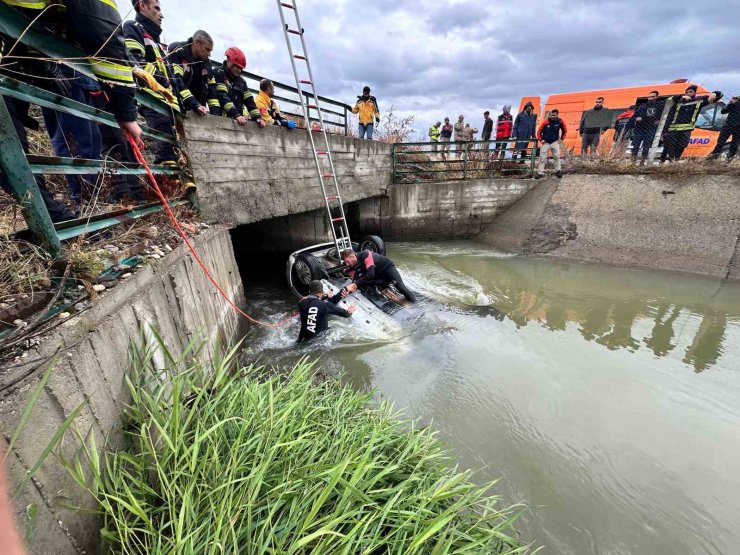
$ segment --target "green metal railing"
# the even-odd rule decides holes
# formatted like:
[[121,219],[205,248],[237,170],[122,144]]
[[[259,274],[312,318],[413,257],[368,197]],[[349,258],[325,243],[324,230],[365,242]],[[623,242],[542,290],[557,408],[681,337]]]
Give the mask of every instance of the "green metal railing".
[[[129,174],[142,175],[147,171],[142,165],[133,163],[113,163],[95,160],[27,155],[23,150],[5,102],[0,99],[0,170],[7,176],[12,194],[19,203],[30,232],[44,245],[53,257],[62,257],[61,241],[70,239],[85,233],[90,233],[163,210],[161,203],[152,203],[146,206],[60,224],[53,224],[40,194],[34,175],[41,174],[70,175]],[[86,56],[82,51],[46,30],[31,26],[32,21],[22,13],[0,2],[0,33],[13,38],[30,49],[66,65],[87,76],[94,77]],[[2,74],[0,78],[0,95],[28,102],[113,127],[119,126],[112,114],[72,100]],[[136,90],[137,102],[163,114],[171,114],[172,110],[167,104],[145,92]],[[143,136],[181,146],[178,136],[168,135],[142,125]],[[179,170],[166,166],[151,166],[155,174],[179,175]],[[181,130],[181,121],[176,113],[176,127]],[[3,63],[12,62],[13,56],[5,56]]]
[[[461,180],[510,175],[533,176],[538,152],[536,139],[510,139],[506,140],[398,143],[392,144],[393,175],[393,183],[416,182],[431,182]],[[521,150],[527,152],[521,159],[513,160],[513,154],[521,154]],[[526,149],[516,148],[526,142]],[[507,153],[511,153],[512,157],[507,157]]]

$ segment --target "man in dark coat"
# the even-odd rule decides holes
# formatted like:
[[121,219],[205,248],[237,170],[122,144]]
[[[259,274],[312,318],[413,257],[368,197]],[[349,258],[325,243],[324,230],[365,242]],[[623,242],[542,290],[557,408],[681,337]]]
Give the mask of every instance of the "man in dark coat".
[[642,148],[640,165],[644,164],[654,139],[666,102],[658,100],[659,95],[659,91],[655,90],[649,93],[647,101],[636,108],[632,118],[632,157],[633,161],[637,159],[638,154]]
[[536,120],[537,116],[534,113],[534,107],[532,102],[527,102],[524,107],[524,110],[517,115],[513,125],[513,137],[520,140],[516,144],[514,158],[518,152],[521,156],[521,163],[523,163],[527,155],[529,144],[525,139],[534,139],[536,130]]
[[346,310],[335,305],[348,294],[342,290],[328,300],[324,292],[324,287],[322,281],[314,280],[309,284],[309,295],[298,302],[301,324],[301,328],[299,333],[298,342],[303,342],[312,339],[324,331],[328,330],[328,315],[336,315],[347,319],[357,310],[354,305],[349,306]]
[[579,133],[582,137],[581,152],[581,157],[584,158],[590,153],[591,158],[597,154],[597,149],[599,145],[601,136],[604,131],[609,128],[609,125],[593,125],[597,115],[604,109],[604,97],[597,97],[593,108],[583,112],[579,127]]
[[[484,124],[482,130],[481,141],[490,141],[493,129],[493,121],[490,117],[490,112],[485,110],[484,115]],[[484,150],[488,150],[490,147],[490,143],[486,143],[484,146]]]
[[731,135],[732,139],[728,154],[728,161],[732,159],[737,153],[740,142],[740,95],[732,97],[728,105],[721,109],[721,114],[727,114],[728,116],[719,134],[717,145],[709,156],[710,160],[718,158]]

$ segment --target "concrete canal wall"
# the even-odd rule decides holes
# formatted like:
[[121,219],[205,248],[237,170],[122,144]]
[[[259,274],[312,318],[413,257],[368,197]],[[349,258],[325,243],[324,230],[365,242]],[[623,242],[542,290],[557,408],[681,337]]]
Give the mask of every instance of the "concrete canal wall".
[[[69,414],[81,405],[82,411],[73,423],[82,434],[94,433],[98,447],[109,437],[109,446],[119,446],[121,415],[129,398],[125,377],[129,362],[129,342],[145,333],[152,340],[150,326],[154,326],[177,355],[199,334],[211,344],[220,336],[227,343],[239,335],[239,322],[234,312],[221,300],[183,245],[157,263],[142,268],[98,299],[90,310],[79,315],[41,338],[41,343],[16,365],[0,370],[0,428],[4,434],[2,449],[5,453],[22,413],[49,363],[56,356],[57,362],[23,433],[8,456],[9,486],[15,490]],[[14,501],[16,523],[27,525],[31,506],[37,513],[29,547],[32,554],[61,555],[95,551],[100,524],[97,517],[75,512],[63,506],[91,507],[91,500],[84,495],[55,458],[50,456],[34,479]],[[243,303],[243,288],[232,250],[228,230],[212,228],[195,239],[196,249],[217,280],[237,303]],[[64,441],[62,452],[68,458],[72,457],[74,449],[71,441]]]
[[479,240],[491,246],[510,252],[558,257],[628,266],[637,266],[702,274],[720,278],[740,279],[740,177],[725,175],[710,175],[685,177],[646,175],[600,175],[566,175],[562,180],[548,178],[499,216],[477,236]]

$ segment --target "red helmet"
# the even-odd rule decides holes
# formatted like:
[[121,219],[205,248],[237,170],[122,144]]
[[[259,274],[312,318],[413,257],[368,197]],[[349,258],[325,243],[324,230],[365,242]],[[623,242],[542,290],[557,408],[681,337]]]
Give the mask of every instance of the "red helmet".
[[225,55],[227,60],[231,62],[243,70],[247,64],[246,56],[239,48],[235,47],[231,47],[226,50]]

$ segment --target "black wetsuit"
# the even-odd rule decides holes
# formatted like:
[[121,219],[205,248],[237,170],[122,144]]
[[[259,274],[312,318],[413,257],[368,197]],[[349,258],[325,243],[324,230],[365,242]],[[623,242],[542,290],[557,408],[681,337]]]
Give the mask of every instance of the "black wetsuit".
[[300,313],[301,325],[298,342],[310,340],[320,333],[328,329],[328,315],[331,314],[346,318],[352,316],[348,311],[335,305],[341,300],[341,292],[334,296],[325,300],[321,299],[314,295],[310,295],[300,300],[298,304]]
[[370,251],[363,251],[357,254],[358,264],[352,271],[352,277],[353,281],[358,287],[375,286],[380,288],[384,288],[391,284],[411,302],[416,302],[416,296],[405,285],[397,269],[392,261],[384,256]]

